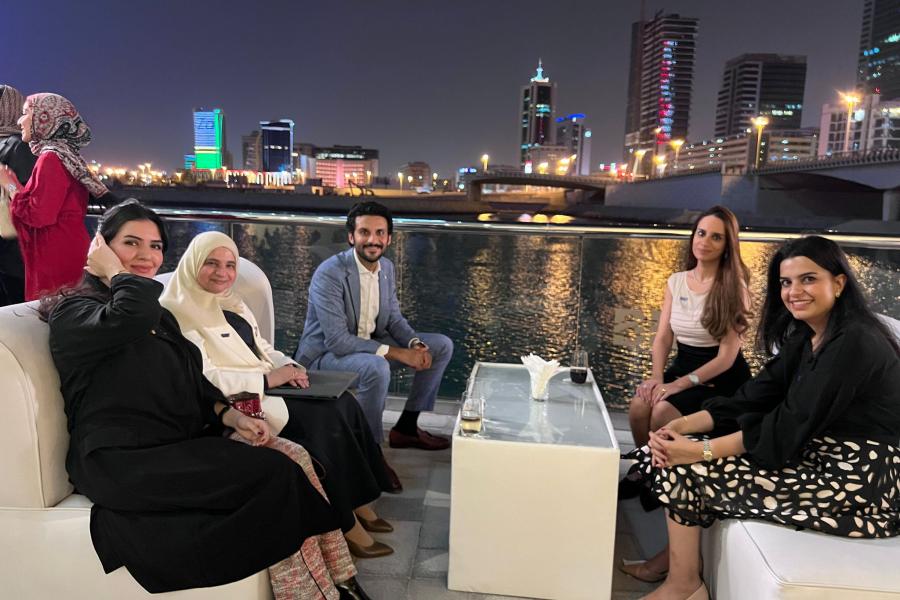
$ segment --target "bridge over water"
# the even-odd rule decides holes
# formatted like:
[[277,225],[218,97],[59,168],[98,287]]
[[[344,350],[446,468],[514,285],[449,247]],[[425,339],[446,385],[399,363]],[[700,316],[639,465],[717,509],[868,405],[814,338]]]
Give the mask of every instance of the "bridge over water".
[[486,184],[529,185],[561,188],[593,192],[592,203],[605,206],[684,209],[702,209],[717,203],[724,203],[737,210],[752,214],[768,214],[784,216],[829,216],[856,219],[896,221],[900,218],[900,150],[889,149],[865,153],[856,153],[831,157],[775,163],[755,170],[709,168],[686,171],[655,179],[630,182],[617,182],[608,178],[496,171],[477,174],[470,179],[469,200],[483,202],[482,186]]

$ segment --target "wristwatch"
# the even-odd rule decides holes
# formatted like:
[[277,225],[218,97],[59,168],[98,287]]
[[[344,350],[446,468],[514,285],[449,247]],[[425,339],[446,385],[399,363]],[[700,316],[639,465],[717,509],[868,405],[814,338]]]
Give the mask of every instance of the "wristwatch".
[[705,462],[709,462],[713,460],[713,453],[711,448],[711,444],[709,439],[705,439],[703,442],[703,459]]
[[696,386],[700,384],[700,378],[693,372],[686,375],[693,386]]
[[15,183],[8,183],[7,185],[7,189],[10,195],[10,196],[14,196],[17,192],[18,188]]

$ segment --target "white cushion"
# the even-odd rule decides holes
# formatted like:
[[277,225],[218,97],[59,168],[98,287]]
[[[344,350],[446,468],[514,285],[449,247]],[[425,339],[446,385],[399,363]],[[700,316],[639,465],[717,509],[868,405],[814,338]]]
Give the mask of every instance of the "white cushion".
[[18,509],[0,508],[0,581],[2,585],[1,597],[19,600],[44,600],[54,598],[70,600],[122,600],[160,598],[175,598],[193,600],[221,600],[270,599],[272,595],[266,571],[262,571],[240,581],[228,585],[153,595],[144,590],[124,567],[106,575],[92,545],[89,528],[90,510],[88,500],[73,494],[70,498],[81,498],[81,504],[88,505],[76,508]]
[[59,388],[59,378],[49,353],[48,340],[49,327],[35,315],[36,302],[0,308],[0,379],[3,383],[2,417],[4,424],[4,433],[0,442],[0,506],[40,508],[53,506],[72,492],[65,469],[65,456],[69,445],[63,402]]
[[726,520],[718,522],[703,533],[704,577],[717,600],[755,600],[772,599],[795,600],[877,600],[900,600],[900,538],[878,539],[852,539],[808,531],[799,531],[763,521]]

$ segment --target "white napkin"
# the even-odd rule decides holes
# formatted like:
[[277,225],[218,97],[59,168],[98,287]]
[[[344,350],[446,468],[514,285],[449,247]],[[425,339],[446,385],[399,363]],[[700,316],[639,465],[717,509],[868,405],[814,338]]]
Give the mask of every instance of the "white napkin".
[[532,353],[527,356],[520,357],[522,362],[526,367],[530,376],[532,398],[542,398],[546,391],[550,379],[556,372],[560,363],[556,360],[545,361],[540,357]]

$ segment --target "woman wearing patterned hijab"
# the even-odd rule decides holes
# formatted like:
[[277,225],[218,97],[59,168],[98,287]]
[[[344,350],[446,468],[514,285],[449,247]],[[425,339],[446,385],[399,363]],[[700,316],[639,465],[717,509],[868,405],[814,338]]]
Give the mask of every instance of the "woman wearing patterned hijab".
[[91,141],[91,131],[70,101],[56,94],[41,93],[28,96],[18,123],[22,130],[22,139],[27,142],[37,161],[31,177],[23,188],[9,172],[0,171],[0,182],[11,194],[10,213],[18,236],[25,267],[25,298],[30,300],[74,284],[80,280],[90,240],[84,222],[90,195],[99,198],[109,193],[107,188],[88,168],[79,151]]
[[[30,150],[28,144],[22,141],[20,128],[16,121],[21,117],[25,99],[14,87],[0,84],[0,169],[4,166],[9,168],[21,184],[25,184],[31,176],[36,158]],[[24,298],[24,268],[18,242],[14,237],[7,239],[0,239],[0,306],[22,302]],[[0,197],[8,197],[8,191],[4,192],[4,188],[0,187]]]

